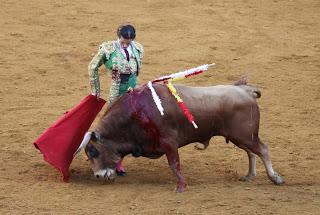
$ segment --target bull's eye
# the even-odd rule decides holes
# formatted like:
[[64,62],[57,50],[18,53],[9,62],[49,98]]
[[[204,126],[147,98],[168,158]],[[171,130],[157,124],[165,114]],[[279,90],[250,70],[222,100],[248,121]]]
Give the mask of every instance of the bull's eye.
[[89,146],[88,151],[88,153],[91,158],[95,158],[99,156],[99,152],[98,151],[94,146]]

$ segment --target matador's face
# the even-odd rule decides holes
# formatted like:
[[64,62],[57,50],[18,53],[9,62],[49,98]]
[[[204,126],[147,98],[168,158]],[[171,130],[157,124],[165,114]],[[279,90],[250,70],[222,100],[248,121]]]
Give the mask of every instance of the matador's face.
[[121,36],[119,39],[120,44],[122,48],[127,48],[133,40],[131,39],[126,39]]

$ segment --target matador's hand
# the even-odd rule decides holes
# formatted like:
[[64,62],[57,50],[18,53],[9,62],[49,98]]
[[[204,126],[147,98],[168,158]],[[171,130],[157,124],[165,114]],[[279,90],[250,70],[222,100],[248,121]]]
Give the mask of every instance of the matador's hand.
[[128,93],[131,93],[133,90],[132,86],[131,88],[130,86],[127,90]]
[[91,95],[95,96],[98,101],[100,98],[100,92],[96,92],[98,93],[92,93]]

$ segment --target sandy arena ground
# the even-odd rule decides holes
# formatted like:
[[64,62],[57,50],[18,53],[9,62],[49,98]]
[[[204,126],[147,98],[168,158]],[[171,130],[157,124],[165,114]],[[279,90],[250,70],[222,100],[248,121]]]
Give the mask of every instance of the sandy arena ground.
[[[272,0],[264,1],[245,0],[237,1],[183,0],[87,1],[81,0],[71,1],[53,0],[31,1],[0,0],[0,81],[1,141],[0,160],[0,214],[242,214],[319,214],[320,204],[320,12],[320,0]],[[246,173],[248,163],[246,153],[230,144],[225,144],[222,138],[216,138],[206,151],[196,151],[193,143],[180,150],[184,174],[188,183],[188,190],[182,194],[173,193],[176,181],[167,164],[165,157],[157,160],[129,157],[125,159],[128,175],[112,184],[99,181],[94,178],[83,152],[71,165],[72,176],[70,183],[63,183],[58,172],[43,160],[42,156],[34,147],[32,143],[39,134],[52,123],[89,93],[87,66],[101,42],[115,39],[115,29],[123,22],[133,23],[137,30],[137,40],[145,46],[144,63],[139,82],[144,83],[156,77],[207,63],[215,62],[219,65],[208,73],[183,82],[188,85],[205,86],[230,83],[243,75],[247,75],[251,84],[256,85],[263,92],[259,102],[261,109],[261,137],[268,142],[274,168],[287,180],[284,186],[275,186],[267,178],[262,163],[258,161],[258,175],[252,183],[245,183],[237,180]],[[102,68],[100,73],[104,99],[107,97],[111,77]]]

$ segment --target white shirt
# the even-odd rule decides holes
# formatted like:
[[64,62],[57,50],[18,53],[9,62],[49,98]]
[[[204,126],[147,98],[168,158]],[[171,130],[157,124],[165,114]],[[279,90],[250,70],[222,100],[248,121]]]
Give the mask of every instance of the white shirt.
[[[129,54],[129,58],[131,58],[132,54],[132,48],[130,43],[129,46],[126,48]],[[124,56],[126,57],[125,51],[124,50],[121,46],[120,42],[119,39],[117,41],[119,45],[119,47],[121,47],[121,51]]]

